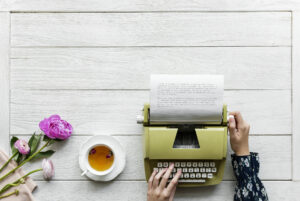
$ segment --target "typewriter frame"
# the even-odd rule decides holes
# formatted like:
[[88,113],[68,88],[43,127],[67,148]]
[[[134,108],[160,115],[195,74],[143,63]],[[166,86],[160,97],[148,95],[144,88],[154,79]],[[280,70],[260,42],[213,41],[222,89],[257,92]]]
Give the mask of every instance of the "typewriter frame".
[[214,122],[207,122],[204,124],[194,124],[197,137],[201,147],[197,149],[179,149],[173,148],[173,145],[177,132],[176,124],[159,124],[150,122],[150,104],[144,104],[144,119],[143,123],[144,127],[143,143],[144,145],[143,149],[145,174],[147,182],[153,170],[154,161],[162,161],[166,162],[171,161],[192,161],[214,161],[217,165],[217,174],[211,179],[206,179],[206,183],[179,183],[179,186],[184,187],[206,186],[219,184],[222,181],[226,162],[227,150],[227,105],[223,104],[223,113],[222,122],[218,123]]

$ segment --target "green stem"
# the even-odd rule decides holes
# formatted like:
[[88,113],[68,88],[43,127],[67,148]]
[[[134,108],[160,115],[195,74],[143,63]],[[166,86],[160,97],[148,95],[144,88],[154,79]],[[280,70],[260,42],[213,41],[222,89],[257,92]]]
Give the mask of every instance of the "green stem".
[[20,193],[18,192],[20,191],[16,190],[12,192],[4,195],[2,196],[0,196],[0,199],[2,199],[10,196],[16,194],[17,195]]
[[29,161],[45,148],[52,140],[47,141],[37,152],[36,152],[28,158],[22,162],[16,167],[0,178],[0,182],[1,181],[7,177],[11,174],[16,170],[21,167],[26,163]]
[[19,185],[25,182],[23,181],[30,175],[36,172],[44,170],[42,169],[37,169],[35,170],[34,170],[21,177],[12,183],[10,184],[5,185],[0,191],[0,195],[7,191],[8,190],[12,187],[18,186]]
[[0,172],[9,164],[9,162],[19,153],[17,152],[13,154],[5,164],[1,167]]

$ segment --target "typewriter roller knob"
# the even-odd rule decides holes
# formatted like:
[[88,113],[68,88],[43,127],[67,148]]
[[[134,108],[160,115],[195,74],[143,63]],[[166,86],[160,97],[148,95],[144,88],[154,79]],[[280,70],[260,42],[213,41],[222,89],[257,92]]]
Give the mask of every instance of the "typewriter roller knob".
[[136,117],[137,123],[142,124],[144,121],[144,116],[142,115],[137,115]]
[[232,118],[234,119],[234,116],[233,115],[229,115],[227,116],[227,120],[229,123],[229,119]]

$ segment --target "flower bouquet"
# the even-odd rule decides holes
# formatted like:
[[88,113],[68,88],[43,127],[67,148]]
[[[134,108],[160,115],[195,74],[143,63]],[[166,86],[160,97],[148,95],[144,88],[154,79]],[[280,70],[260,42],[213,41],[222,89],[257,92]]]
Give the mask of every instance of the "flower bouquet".
[[[15,168],[11,170],[0,178],[0,181],[4,180],[25,164],[30,161],[39,159],[43,159],[42,164],[42,168],[33,170],[11,183],[7,184],[0,189],[0,199],[8,197],[12,195],[18,195],[19,191],[17,189],[11,192],[6,193],[10,188],[18,186],[25,183],[27,177],[32,174],[36,172],[43,171],[44,179],[49,180],[54,176],[54,167],[52,161],[45,158],[49,157],[55,152],[52,150],[43,151],[44,149],[57,141],[62,141],[67,139],[72,135],[73,129],[71,125],[66,121],[61,119],[59,115],[53,115],[48,118],[46,118],[39,123],[39,126],[42,131],[42,133],[38,135],[34,133],[31,137],[28,142],[23,139],[19,139],[16,137],[12,137],[10,142],[12,153],[12,155],[0,169],[0,172],[5,169],[8,164],[13,160],[18,164]],[[39,146],[43,141],[43,145]]]

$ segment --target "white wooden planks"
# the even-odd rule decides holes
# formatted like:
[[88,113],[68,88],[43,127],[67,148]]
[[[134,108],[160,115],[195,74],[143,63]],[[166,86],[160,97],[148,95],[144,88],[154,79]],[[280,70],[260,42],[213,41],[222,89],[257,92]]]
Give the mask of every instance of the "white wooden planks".
[[[49,182],[41,181],[37,182],[39,187],[34,193],[35,198],[39,201],[68,200],[76,201],[87,200],[100,200],[121,201],[146,200],[147,189],[147,185],[144,181],[128,182],[114,182],[100,183],[84,181],[53,181]],[[213,187],[193,188],[178,188],[175,195],[175,200],[178,201],[208,201],[206,200],[215,201],[232,201],[234,192],[234,182],[227,181]],[[285,201],[298,200],[300,184],[299,182],[281,181],[266,181],[264,183],[270,200],[275,201]]]
[[[264,180],[291,180],[291,136],[250,136],[250,147],[251,151],[259,153],[261,163],[259,177]],[[87,177],[81,177],[81,171],[78,165],[79,146],[91,136],[72,136],[69,140],[55,144],[50,148],[58,151],[50,158],[53,160],[56,172],[54,180],[87,180]],[[126,152],[126,166],[123,172],[115,180],[145,180],[143,158],[142,136],[114,136],[122,145]],[[232,170],[231,157],[228,153],[227,162],[223,180],[235,180]],[[27,171],[41,167],[41,161],[38,161],[24,166]],[[41,174],[36,174],[32,176],[35,180],[43,180],[43,179]],[[229,147],[229,153],[231,153],[231,149]],[[17,136],[21,138],[23,136]]]
[[293,76],[292,101],[292,109],[293,117],[292,115],[293,124],[292,122],[293,128],[293,179],[299,181],[300,179],[300,149],[299,145],[300,141],[300,123],[299,125],[300,117],[300,82],[299,78],[300,74],[300,62],[299,58],[300,48],[300,24],[299,26],[300,20],[300,15],[299,11],[293,13],[293,61],[292,66]]
[[119,11],[182,11],[243,11],[255,10],[253,11],[262,10],[277,10],[279,11],[296,9],[300,7],[299,1],[295,0],[221,0],[199,1],[187,0],[183,1],[179,0],[168,1],[150,0],[121,0],[123,1],[113,0],[109,1],[103,0],[63,0],[65,1],[57,0],[28,0],[24,1],[8,0],[4,0],[0,2],[0,10],[25,11],[93,11],[91,12],[112,11],[114,12]]
[[7,151],[8,151],[9,133],[9,96],[10,98],[9,91],[9,63],[10,41],[10,13],[8,12],[0,12],[0,149]]
[[[260,152],[261,160],[261,178],[268,180],[291,180],[291,136],[285,134],[291,134],[291,89],[296,90],[291,84],[291,14],[289,10],[299,7],[299,2],[293,0],[285,1],[280,0],[244,1],[235,0],[207,1],[156,1],[126,0],[122,1],[68,0],[61,1],[29,0],[25,2],[19,1],[0,1],[0,10],[25,11],[56,11],[52,13],[12,13],[12,47],[20,47],[12,50],[11,71],[11,134],[28,134],[37,129],[39,120],[52,113],[59,113],[76,127],[74,135],[105,134],[131,135],[129,136],[116,136],[126,148],[128,159],[127,168],[116,180],[122,180],[103,184],[78,180],[82,180],[77,162],[78,147],[89,136],[74,136],[67,142],[55,145],[55,149],[59,150],[53,158],[56,165],[56,180],[49,183],[39,182],[40,187],[36,193],[38,200],[109,200],[146,200],[146,184],[140,180],[144,179],[141,154],[141,136],[137,135],[142,133],[141,126],[135,124],[135,117],[143,103],[148,101],[148,80],[150,73],[224,73],[226,86],[225,99],[232,110],[241,110],[245,117],[251,124],[251,133],[265,136],[250,136],[251,150]],[[232,200],[233,192],[233,182],[227,181],[216,187],[200,189],[178,189],[176,200]],[[299,183],[271,181],[265,183],[271,200],[297,200]],[[233,180],[231,167],[228,163],[224,180]],[[205,12],[207,11],[238,11],[236,12]],[[264,12],[238,12],[251,10]],[[55,12],[69,11],[74,13],[57,13]],[[298,163],[294,163],[294,178],[296,168]],[[93,11],[97,13],[75,13]],[[294,148],[294,159],[298,151]],[[293,133],[297,129],[294,122]],[[38,167],[37,163],[30,167]],[[64,193],[52,194],[59,191]],[[268,12],[272,10],[281,12]],[[293,117],[295,123],[295,111]]]
[[291,16],[290,12],[194,12],[179,12],[177,13],[13,13],[11,17],[11,43],[13,47],[20,46],[290,46],[291,26]]
[[11,52],[11,88],[14,89],[149,89],[150,74],[155,73],[190,74],[214,74],[216,73],[225,75],[225,89],[291,89],[291,51],[289,47],[208,47],[176,47],[166,48],[137,47],[135,48],[13,48]]
[[[76,134],[142,134],[142,126],[136,124],[136,115],[140,114],[143,104],[149,101],[149,95],[148,91],[121,90],[57,90],[11,90],[11,134],[29,134],[38,129],[38,122],[48,115],[57,113],[70,122],[74,126]],[[236,91],[225,91],[224,96],[225,101],[229,106],[230,110],[240,110],[246,119],[251,125],[251,134],[291,134],[291,95],[289,90],[238,90]]]

